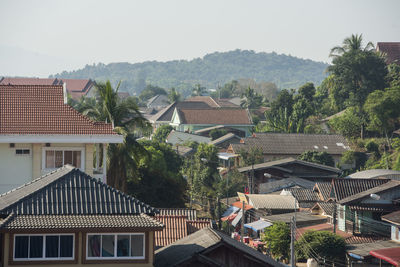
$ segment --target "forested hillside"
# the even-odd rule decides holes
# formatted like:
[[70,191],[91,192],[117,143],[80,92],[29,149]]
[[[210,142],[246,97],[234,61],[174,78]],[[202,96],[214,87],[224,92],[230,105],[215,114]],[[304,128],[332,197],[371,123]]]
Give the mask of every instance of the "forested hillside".
[[253,79],[258,82],[273,82],[280,88],[297,88],[301,85],[307,82],[312,82],[318,86],[326,76],[325,72],[327,64],[274,53],[257,53],[253,51],[240,50],[221,53],[217,52],[207,55],[202,58],[197,58],[189,61],[185,60],[177,60],[165,62],[148,61],[146,62],[133,64],[127,63],[113,63],[106,65],[101,63],[92,65],[87,65],[82,69],[70,72],[63,72],[50,77],[75,78],[89,78],[104,81],[109,79],[113,84],[122,80],[121,89],[132,93],[136,92],[137,94],[144,89],[146,84],[156,85],[165,88],[175,87],[185,95],[189,93],[195,84],[199,84],[207,88],[215,88],[233,80],[243,78],[248,78]]

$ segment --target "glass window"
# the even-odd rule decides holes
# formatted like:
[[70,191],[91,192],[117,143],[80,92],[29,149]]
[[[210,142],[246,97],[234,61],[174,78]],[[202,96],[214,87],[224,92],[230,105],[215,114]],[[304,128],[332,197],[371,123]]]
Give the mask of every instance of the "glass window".
[[129,257],[129,248],[130,236],[128,235],[118,235],[117,238],[117,256],[120,257]]
[[45,168],[48,169],[58,168],[61,167],[66,164],[70,164],[78,168],[81,168],[82,152],[81,150],[46,150],[45,153]]
[[15,239],[14,250],[15,248],[14,257],[15,258],[28,258],[28,247],[29,237],[27,236],[16,236]]
[[134,257],[140,257],[144,256],[144,249],[143,251],[144,243],[144,236],[142,235],[132,235],[131,238],[131,256]]
[[63,166],[63,151],[55,151],[55,168],[58,168]]
[[101,235],[89,235],[88,238],[88,257],[99,257],[100,255],[101,237]]
[[43,236],[30,236],[29,241],[29,258],[42,258],[43,256]]
[[72,165],[76,167],[77,168],[81,168],[81,151],[73,151],[73,160]]
[[73,236],[71,235],[61,235],[60,238],[60,257],[65,258],[69,258],[73,257]]
[[59,257],[58,248],[59,250],[59,236],[46,236],[46,257],[50,258],[52,257],[56,258]]
[[73,159],[72,154],[73,156],[73,151],[64,151],[64,164],[70,164],[72,165],[73,163]]
[[114,257],[114,235],[102,235],[102,257]]
[[46,159],[45,163],[46,161],[45,167],[48,168],[54,168],[54,151],[46,151]]

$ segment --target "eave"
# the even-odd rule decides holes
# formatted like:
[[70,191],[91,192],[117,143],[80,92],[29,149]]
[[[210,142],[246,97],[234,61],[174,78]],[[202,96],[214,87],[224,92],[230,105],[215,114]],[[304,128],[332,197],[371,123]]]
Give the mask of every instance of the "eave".
[[30,135],[8,134],[6,135],[0,135],[0,143],[123,143],[123,136],[115,134],[115,135],[64,135],[55,134],[41,135]]

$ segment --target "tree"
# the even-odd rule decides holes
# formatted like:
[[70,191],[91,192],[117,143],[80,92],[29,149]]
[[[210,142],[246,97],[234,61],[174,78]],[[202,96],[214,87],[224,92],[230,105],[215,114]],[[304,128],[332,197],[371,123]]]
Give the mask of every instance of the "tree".
[[179,101],[180,101],[181,97],[181,94],[178,92],[176,90],[173,86],[169,91],[168,96],[169,102],[172,103]]
[[370,51],[375,48],[372,42],[368,42],[366,46],[364,48],[363,45],[363,41],[362,34],[358,35],[359,34],[353,34],[349,37],[345,38],[342,44],[342,46],[337,46],[331,49],[330,56],[335,58],[348,52],[363,51],[365,52]]
[[199,84],[196,84],[192,90],[192,96],[201,96],[205,94],[206,90],[207,89]]
[[326,152],[310,151],[304,151],[298,158],[301,160],[325,165],[334,167],[336,165],[332,156]]
[[255,91],[255,90],[249,87],[248,87],[244,93],[242,95],[243,100],[242,100],[240,105],[241,105],[242,108],[255,109],[256,109],[262,106],[263,102],[263,97],[256,92]]
[[247,150],[241,149],[239,152],[241,160],[241,165],[243,166],[247,166],[262,163],[263,161],[263,156],[262,151],[260,148],[256,147],[251,147],[251,148]]
[[290,237],[290,228],[286,223],[282,222],[276,222],[271,226],[264,229],[264,234],[261,239],[266,243],[266,247],[269,248],[274,257],[285,258],[283,259],[288,259],[289,255],[289,250],[291,238]]
[[139,97],[142,102],[144,102],[157,95],[167,95],[167,92],[162,88],[158,86],[154,86],[150,84],[148,84],[145,88],[140,94]]
[[321,257],[320,260],[325,259],[329,261],[341,261],[341,262],[345,259],[346,251],[346,244],[343,238],[333,233],[326,231],[308,231],[302,235],[302,236],[295,244],[296,254],[296,258],[301,260],[305,260],[309,258],[314,258],[317,254],[317,256]]
[[349,107],[351,108],[347,108],[345,112],[341,115],[333,118],[328,122],[329,126],[335,130],[335,132],[339,133],[348,138],[355,138],[360,136],[360,129],[363,122],[357,114],[359,113],[358,108],[354,107]]
[[152,139],[158,142],[165,143],[166,141],[166,139],[169,134],[173,129],[173,127],[167,124],[166,125],[162,125],[159,127],[158,127],[153,136]]
[[285,132],[289,133],[292,132],[293,124],[291,114],[292,116],[294,101],[294,96],[293,98],[294,91],[290,91],[284,88],[278,95],[275,101],[271,102],[271,109],[265,112],[267,130],[272,131],[281,132]]
[[139,199],[150,205],[157,207],[169,208],[184,207],[186,197],[186,193],[187,184],[180,171],[183,164],[181,157],[168,144],[151,141],[140,141],[140,144],[143,146],[147,153],[139,159],[137,167],[137,173],[136,178],[129,181],[128,188],[129,188],[128,193],[133,195]]
[[118,94],[119,84],[114,91],[109,80],[105,83],[97,83],[97,91],[98,95],[97,100],[84,108],[83,114],[87,115],[97,121],[104,121],[112,124],[116,131],[124,136],[124,142],[121,144],[109,144],[107,152],[108,157],[107,180],[109,185],[126,193],[128,175],[136,169],[138,158],[143,152],[143,148],[136,142],[136,132],[150,128],[149,122],[141,115],[135,100],[129,97],[125,99],[119,99]]
[[214,129],[210,131],[209,136],[210,136],[212,140],[218,139],[218,138],[223,136],[227,134],[228,133],[226,129]]

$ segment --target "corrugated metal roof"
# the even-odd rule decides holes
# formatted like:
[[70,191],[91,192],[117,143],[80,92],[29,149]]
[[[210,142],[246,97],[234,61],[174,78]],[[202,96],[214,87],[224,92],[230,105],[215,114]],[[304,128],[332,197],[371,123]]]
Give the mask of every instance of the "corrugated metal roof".
[[157,208],[159,211],[159,216],[169,215],[184,216],[189,220],[197,220],[197,210],[193,209],[181,208]]
[[296,207],[297,210],[299,207],[297,202],[293,196],[278,195],[272,194],[247,194],[246,197],[248,198],[249,204],[253,206],[256,209],[275,209],[292,210]]
[[369,179],[383,177],[389,179],[391,179],[400,180],[400,171],[393,170],[379,169],[370,169],[372,170],[368,170],[360,171],[349,175],[345,178],[352,178],[365,179]]
[[[345,198],[346,198],[351,196],[365,191],[383,184],[388,182],[390,180],[386,179],[333,179],[333,188],[334,197],[338,202]],[[330,195],[332,196],[332,192]]]
[[[321,201],[321,200],[318,195],[313,189],[305,188],[290,188],[282,190],[284,191],[288,191],[295,197],[298,202],[314,202]],[[283,191],[281,194],[283,193],[284,195]]]
[[174,146],[177,144],[184,144],[184,143],[193,141],[199,143],[209,143],[211,140],[211,138],[206,137],[198,135],[191,134],[183,132],[172,130],[167,137],[167,143],[169,143],[173,145]]
[[34,180],[0,196],[0,212],[9,214],[12,213],[19,215],[77,215],[100,214],[104,215],[115,214],[141,214],[139,213],[152,214],[158,212],[156,209],[144,203],[89,176],[83,172],[69,165],[67,165],[53,172]]
[[315,184],[314,182],[300,178],[296,177],[292,177],[288,178],[285,178],[275,181],[264,183],[259,184],[258,192],[261,194],[265,194],[274,192],[279,191],[283,189],[288,188],[295,186],[299,186],[303,188],[313,188]]

